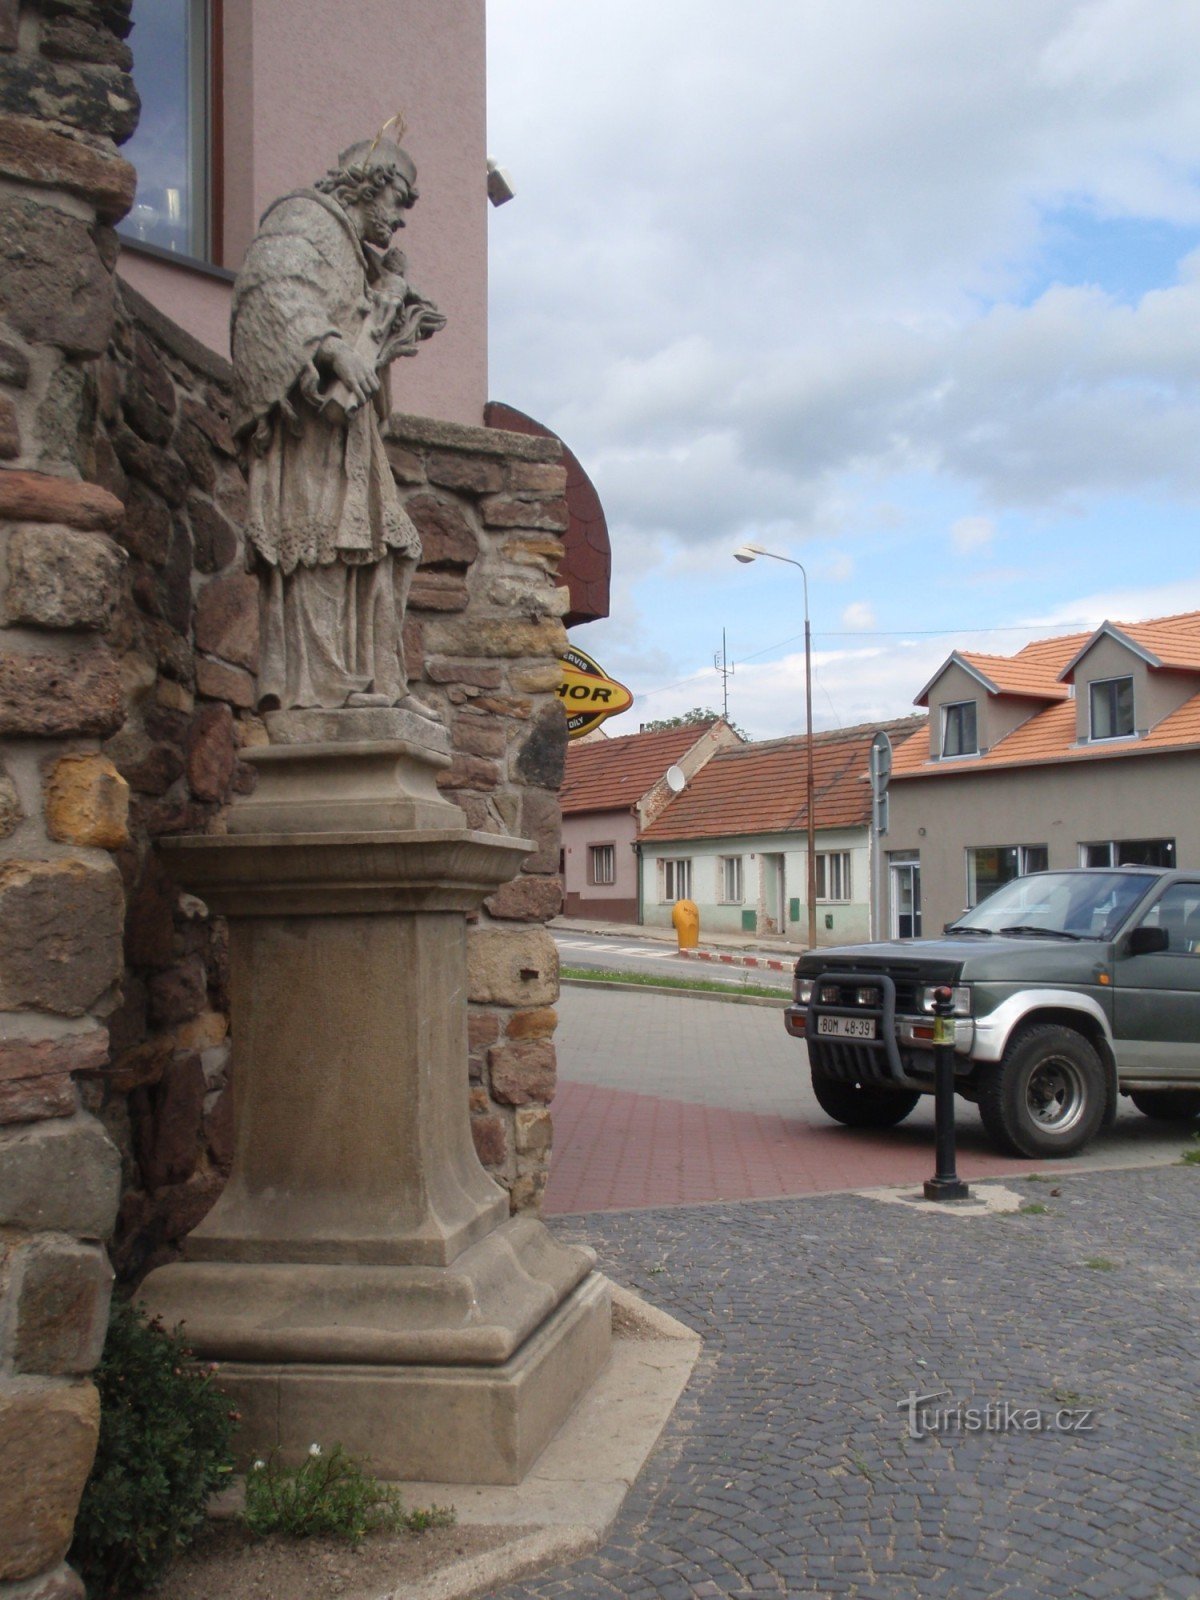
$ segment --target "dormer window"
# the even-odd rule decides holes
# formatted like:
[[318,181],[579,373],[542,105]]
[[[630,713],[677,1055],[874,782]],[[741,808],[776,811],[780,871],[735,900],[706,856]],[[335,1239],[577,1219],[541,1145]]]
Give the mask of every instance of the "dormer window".
[[942,757],[952,757],[978,754],[976,701],[945,704],[942,709]]
[[1132,676],[1094,681],[1089,685],[1090,707],[1090,737],[1092,741],[1131,737],[1134,732],[1134,697]]

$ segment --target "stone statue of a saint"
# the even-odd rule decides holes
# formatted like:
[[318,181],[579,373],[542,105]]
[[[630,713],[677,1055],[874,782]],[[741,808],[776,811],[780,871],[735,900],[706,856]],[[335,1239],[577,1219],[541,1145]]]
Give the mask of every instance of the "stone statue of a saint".
[[389,243],[418,198],[415,166],[401,146],[383,137],[351,146],[325,179],[273,202],[264,215],[234,286],[231,338],[234,373],[234,430],[244,452],[248,480],[247,555],[260,580],[261,633],[258,702],[262,710],[396,705],[432,716],[408,691],[400,634],[408,592],[421,551],[418,533],[399,500],[379,428],[387,410],[379,374],[396,356],[416,354],[417,345],[444,325],[445,317],[409,285],[404,255]]

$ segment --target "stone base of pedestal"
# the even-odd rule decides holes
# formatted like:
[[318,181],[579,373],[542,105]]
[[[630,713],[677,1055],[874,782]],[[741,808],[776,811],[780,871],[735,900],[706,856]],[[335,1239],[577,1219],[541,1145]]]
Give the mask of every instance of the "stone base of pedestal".
[[518,1484],[610,1358],[611,1307],[608,1281],[593,1272],[566,1298],[550,1318],[504,1364],[490,1365],[380,1367],[360,1365],[227,1363],[221,1367],[220,1385],[244,1418],[238,1434],[251,1448],[238,1467],[244,1471],[252,1457],[277,1448],[284,1462],[296,1465],[316,1442],[326,1449],[340,1443],[350,1454],[365,1458],[378,1477],[448,1483]]

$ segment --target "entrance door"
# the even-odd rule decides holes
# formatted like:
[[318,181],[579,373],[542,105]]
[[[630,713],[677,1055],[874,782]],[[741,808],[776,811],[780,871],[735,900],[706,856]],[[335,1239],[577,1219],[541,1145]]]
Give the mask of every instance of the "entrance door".
[[921,907],[920,864],[918,859],[900,860],[893,859],[891,863],[891,935],[898,938],[916,938],[921,936]]
[[786,907],[785,891],[784,858],[783,853],[764,853],[762,857],[764,926],[758,931],[766,933],[782,933],[786,931],[785,911]]
[[1119,944],[1113,970],[1113,1042],[1123,1078],[1194,1082],[1200,1069],[1200,882],[1179,881],[1169,886],[1138,923],[1162,928],[1169,936],[1165,951],[1129,956]]

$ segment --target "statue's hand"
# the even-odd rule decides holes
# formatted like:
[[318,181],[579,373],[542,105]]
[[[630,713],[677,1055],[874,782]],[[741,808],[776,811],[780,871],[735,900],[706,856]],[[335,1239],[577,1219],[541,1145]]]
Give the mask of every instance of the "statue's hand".
[[328,350],[328,363],[334,374],[350,391],[357,407],[364,404],[379,390],[379,378],[372,367],[341,340],[332,343]]

